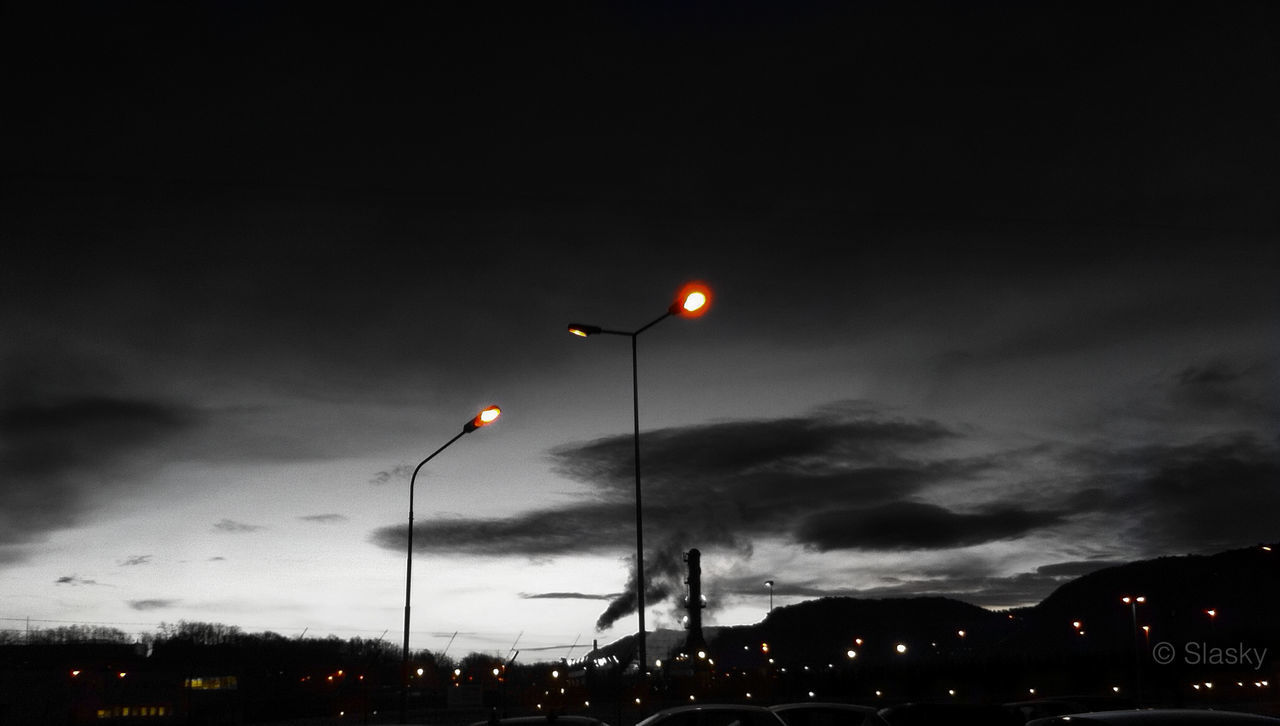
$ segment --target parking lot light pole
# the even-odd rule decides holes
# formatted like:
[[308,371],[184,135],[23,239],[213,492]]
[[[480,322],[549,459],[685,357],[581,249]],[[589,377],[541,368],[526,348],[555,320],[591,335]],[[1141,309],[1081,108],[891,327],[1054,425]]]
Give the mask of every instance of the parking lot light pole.
[[501,415],[501,409],[495,404],[484,409],[464,425],[461,431],[416,465],[412,473],[410,482],[407,542],[406,575],[403,646],[402,651],[402,676],[400,706],[400,723],[407,723],[407,705],[410,676],[409,663],[410,614],[413,543],[414,494],[417,475],[424,465],[463,436],[495,421]]
[[568,326],[568,332],[579,337],[588,337],[601,334],[624,336],[631,338],[633,393],[633,447],[635,484],[636,554],[636,595],[638,618],[638,643],[639,671],[643,676],[649,672],[649,665],[647,661],[645,617],[642,512],[638,398],[637,338],[640,334],[671,316],[697,317],[705,313],[710,299],[710,290],[701,282],[691,282],[682,287],[675,300],[661,316],[632,332],[607,329],[594,325],[573,323]]

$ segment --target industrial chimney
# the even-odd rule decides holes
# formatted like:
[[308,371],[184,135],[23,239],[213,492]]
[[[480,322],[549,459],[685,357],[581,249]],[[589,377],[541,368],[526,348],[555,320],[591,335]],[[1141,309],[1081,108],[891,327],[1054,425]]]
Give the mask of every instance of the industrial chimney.
[[688,596],[686,605],[688,613],[687,634],[683,651],[688,654],[692,660],[696,661],[700,659],[699,652],[705,660],[706,652],[706,643],[703,636],[702,625],[702,610],[705,606],[701,592],[700,550],[694,548],[684,554],[684,560],[688,565],[688,575],[686,581],[688,588]]

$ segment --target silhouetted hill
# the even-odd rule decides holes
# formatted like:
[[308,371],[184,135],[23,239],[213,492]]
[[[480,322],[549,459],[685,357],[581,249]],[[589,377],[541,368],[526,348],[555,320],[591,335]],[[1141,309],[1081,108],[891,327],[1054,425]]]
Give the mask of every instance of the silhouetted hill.
[[[1056,643],[1080,639],[1106,642],[1130,648],[1134,625],[1151,627],[1141,638],[1150,642],[1255,638],[1274,641],[1279,633],[1275,614],[1280,611],[1280,552],[1257,546],[1214,554],[1162,557],[1103,569],[1066,582],[1039,604],[1020,613],[1021,626],[1015,635],[1019,642]],[[1143,596],[1146,602],[1132,607],[1121,600],[1126,596]],[[1073,623],[1079,620],[1086,635],[1079,637]]]
[[829,597],[774,609],[760,624],[720,628],[712,644],[713,651],[728,664],[738,663],[748,653],[748,661],[758,660],[763,644],[769,644],[769,653],[775,658],[790,662],[841,662],[848,659],[848,651],[853,650],[861,662],[882,662],[898,655],[894,647],[900,643],[913,652],[936,652],[961,646],[973,639],[980,641],[1006,636],[1011,626],[1006,615],[953,599],[941,597],[874,599]]
[[[946,597],[875,599],[829,597],[776,608],[761,623],[708,629],[711,653],[726,668],[757,667],[772,657],[778,663],[826,665],[848,660],[847,651],[856,650],[858,663],[892,663],[897,643],[903,643],[913,655],[970,662],[1017,659],[1029,662],[1049,662],[1132,653],[1135,643],[1144,651],[1163,640],[1181,646],[1190,641],[1266,647],[1276,654],[1280,637],[1280,554],[1274,547],[1256,546],[1214,554],[1164,557],[1105,568],[1068,581],[1035,606],[1000,613]],[[600,650],[624,662],[633,656],[634,639],[628,636]],[[1124,596],[1144,596],[1145,602],[1132,608],[1120,600]],[[652,651],[654,659],[669,655]]]

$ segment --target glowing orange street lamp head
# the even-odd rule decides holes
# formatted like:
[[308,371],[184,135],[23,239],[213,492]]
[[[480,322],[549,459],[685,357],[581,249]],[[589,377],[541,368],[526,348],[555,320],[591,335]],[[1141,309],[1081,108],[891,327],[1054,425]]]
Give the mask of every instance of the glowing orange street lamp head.
[[471,421],[464,426],[464,432],[469,433],[479,428],[487,425],[497,420],[501,413],[501,409],[495,405],[491,405],[483,410]]
[[708,287],[703,283],[695,281],[683,286],[678,293],[675,300],[669,309],[669,313],[685,317],[698,317],[705,313],[711,300],[711,293]]
[[573,323],[568,326],[568,332],[576,336],[583,337],[587,337],[591,335],[599,334],[602,330],[599,326],[583,324]]

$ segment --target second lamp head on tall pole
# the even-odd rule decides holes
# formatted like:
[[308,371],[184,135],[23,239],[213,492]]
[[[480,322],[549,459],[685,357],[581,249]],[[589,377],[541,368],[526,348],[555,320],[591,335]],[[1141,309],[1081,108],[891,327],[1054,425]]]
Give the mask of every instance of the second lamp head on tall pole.
[[636,331],[626,331],[606,329],[596,325],[577,323],[568,324],[568,332],[579,337],[587,337],[600,334],[634,336],[669,316],[675,315],[688,318],[699,317],[707,311],[711,298],[711,293],[707,285],[699,281],[692,281],[681,287],[674,300],[662,316]]

